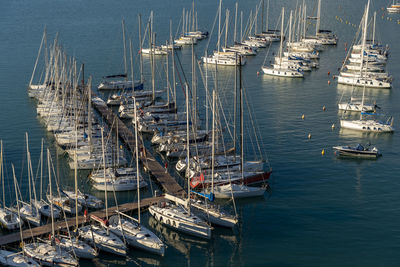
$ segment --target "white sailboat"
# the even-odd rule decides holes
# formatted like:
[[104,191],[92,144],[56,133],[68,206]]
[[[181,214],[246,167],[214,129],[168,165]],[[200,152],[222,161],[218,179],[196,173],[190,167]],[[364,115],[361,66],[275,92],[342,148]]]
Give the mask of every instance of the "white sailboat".
[[[370,65],[374,66],[375,63],[384,64],[386,61],[386,59],[381,59],[376,55],[370,55],[368,52],[367,43],[366,45],[367,35],[368,22],[369,6],[370,3],[369,0],[362,21],[363,25],[362,30],[363,28],[361,47],[361,49],[360,53],[351,53],[349,59],[351,66],[355,65],[359,66],[358,72],[354,72],[353,67],[347,68],[345,62],[343,65],[340,73],[338,77],[338,83],[363,87],[380,88],[385,88],[390,89],[392,85],[391,84],[391,77],[387,73],[383,72],[379,72],[371,71],[368,66]],[[358,45],[357,49],[359,50],[360,48]],[[354,45],[352,49],[354,50]]]
[[[199,237],[209,239],[211,238],[211,227],[205,222],[191,212],[190,197],[190,191],[189,180],[188,182],[188,199],[184,200],[169,194],[165,194],[165,199],[170,201],[160,201],[158,204],[150,206],[149,209],[150,214],[157,220],[163,224],[182,232]],[[189,134],[189,113],[188,86],[186,83],[186,99],[187,129],[187,134]],[[189,150],[190,146],[187,146],[187,155],[190,155]]]
[[[53,216],[51,216],[52,235],[51,234],[52,240],[51,244],[39,240],[36,242],[24,245],[23,247],[24,253],[38,262],[42,265],[51,266],[55,265],[58,266],[78,266],[78,262],[73,256],[62,250],[58,247],[54,245],[55,230],[54,225],[54,220]],[[50,153],[47,149],[48,166],[49,172],[49,177],[50,199],[51,197],[52,191],[50,159]],[[51,205],[51,215],[53,214],[53,209]],[[16,181],[15,174],[14,175],[15,182]]]
[[13,252],[5,250],[0,250],[0,264],[5,266],[18,267],[27,267],[31,266],[34,267],[38,267],[40,266],[37,262],[21,253],[22,252]]
[[[105,221],[95,216],[91,216],[91,218],[99,222],[102,226],[90,225],[85,226],[78,229],[79,236],[86,242],[93,245],[103,251],[117,255],[122,256],[126,256],[126,246],[122,240],[117,236],[108,230],[108,205],[107,190],[105,190],[105,205],[106,217]],[[101,130],[102,142],[103,160],[105,159],[104,150],[104,146],[103,127]],[[105,165],[103,169],[105,176]]]
[[284,8],[282,8],[281,19],[281,37],[280,44],[279,57],[279,61],[271,67],[263,66],[262,69],[265,74],[275,76],[283,77],[298,78],[302,78],[304,77],[303,73],[297,70],[290,69],[286,66],[282,65],[283,46],[284,32],[283,34],[284,16]]
[[[135,147],[136,173],[136,181],[138,197],[138,220],[121,212],[116,215],[112,216],[109,221],[109,227],[110,231],[127,241],[128,244],[134,247],[153,253],[164,256],[165,250],[165,246],[161,240],[151,231],[141,224],[140,207],[140,180],[142,179],[139,173],[139,161],[138,132],[138,128],[136,123],[135,126],[135,141],[136,149]],[[137,117],[136,107],[135,109],[134,115],[135,121]],[[136,102],[135,98],[133,102]]]
[[0,141],[1,145],[0,164],[0,176],[2,184],[3,202],[3,207],[0,207],[0,226],[8,230],[15,230],[19,228],[22,223],[16,214],[9,210],[5,205],[5,187],[4,182],[5,184],[4,175],[3,154],[3,144],[1,139]]
[[[361,112],[359,120],[347,120],[341,119],[340,122],[341,127],[349,129],[362,131],[369,132],[394,132],[393,123],[393,118],[390,118],[387,122],[383,122],[373,119],[363,119],[363,112]],[[364,55],[364,51],[366,40],[368,20],[368,17],[370,1],[369,0],[364,14],[364,19],[362,47],[361,54]],[[364,101],[365,89],[367,85],[364,84],[362,100],[361,105],[361,110],[363,110]],[[361,60],[361,70],[363,65]]]

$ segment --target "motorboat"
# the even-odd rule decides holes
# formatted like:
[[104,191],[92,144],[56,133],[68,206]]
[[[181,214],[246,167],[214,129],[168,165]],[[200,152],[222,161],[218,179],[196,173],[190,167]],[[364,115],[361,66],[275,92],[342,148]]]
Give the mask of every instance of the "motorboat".
[[335,155],[340,156],[356,157],[363,158],[376,158],[382,155],[376,147],[370,148],[370,146],[364,146],[360,144],[358,144],[354,147],[348,146],[336,146],[332,148],[335,150]]

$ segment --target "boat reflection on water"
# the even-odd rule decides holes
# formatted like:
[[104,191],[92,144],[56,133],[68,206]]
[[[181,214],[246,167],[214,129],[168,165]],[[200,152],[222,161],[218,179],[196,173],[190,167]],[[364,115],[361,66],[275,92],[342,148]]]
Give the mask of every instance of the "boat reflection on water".
[[[171,229],[164,226],[151,216],[149,219],[149,226],[157,232],[161,234],[167,246],[172,246],[187,257],[189,257],[191,248],[194,247],[206,250],[208,247],[208,241],[198,238],[192,237],[180,232],[177,232]],[[168,247],[167,250],[168,252]]]
[[[392,90],[385,89],[381,88],[365,88],[365,96],[369,98],[374,98],[375,100],[377,96],[383,96],[388,97],[391,95],[392,91]],[[361,95],[362,93],[362,88],[358,88],[350,85],[338,84],[337,85],[337,90],[339,97],[344,93],[348,93],[349,96],[353,91],[360,92]]]
[[339,137],[349,139],[353,139],[357,140],[354,142],[364,142],[368,143],[368,141],[377,140],[383,141],[382,140],[388,141],[392,140],[393,136],[393,133],[389,133],[371,132],[367,132],[355,130],[344,128],[340,128],[339,133]]

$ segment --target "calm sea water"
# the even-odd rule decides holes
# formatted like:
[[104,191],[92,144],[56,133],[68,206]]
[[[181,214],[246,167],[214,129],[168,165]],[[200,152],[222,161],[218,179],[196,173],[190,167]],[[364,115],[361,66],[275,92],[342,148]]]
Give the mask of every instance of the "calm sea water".
[[[320,68],[307,75],[304,80],[289,80],[257,75],[268,52],[267,63],[278,48],[276,44],[259,52],[256,57],[248,59],[243,71],[243,79],[248,101],[261,134],[263,152],[267,155],[273,170],[270,184],[272,190],[263,198],[236,202],[242,224],[234,231],[216,228],[211,241],[204,241],[176,233],[157,224],[149,218],[149,224],[167,242],[168,248],[164,258],[154,257],[131,249],[126,260],[105,255],[94,261],[94,265],[218,265],[324,266],[399,266],[400,233],[398,226],[400,215],[399,151],[400,139],[397,130],[394,134],[374,135],[343,131],[338,128],[340,116],[337,110],[337,103],[343,94],[348,97],[352,88],[338,86],[327,73],[335,73],[345,56],[345,44],[352,41],[361,17],[365,0],[341,1],[323,1],[321,27],[333,30],[339,37],[338,45],[321,52]],[[35,116],[35,102],[28,98],[26,88],[29,82],[44,26],[52,39],[59,32],[60,42],[68,54],[86,65],[85,73],[93,76],[94,84],[98,83],[103,75],[123,71],[123,58],[121,20],[125,19],[128,31],[136,51],[138,47],[137,14],[142,13],[144,22],[152,9],[155,15],[154,28],[161,43],[169,38],[169,19],[173,21],[175,35],[183,8],[191,8],[191,1],[92,1],[78,1],[23,0],[18,1],[2,1],[0,11],[0,104],[0,137],[3,141],[7,172],[6,189],[11,188],[10,162],[15,164],[22,189],[26,192],[25,132],[29,133],[30,147],[35,167],[39,159],[41,138],[55,155],[54,140]],[[400,59],[398,14],[387,16],[382,9],[387,1],[374,1],[371,10],[377,12],[377,37],[391,47],[387,70],[394,75],[393,90],[369,89],[365,93],[378,102],[385,112],[394,116],[396,129],[400,129],[399,86]],[[375,161],[335,159],[331,146],[370,142],[382,151],[383,157]],[[219,94],[229,117],[232,109],[232,68],[219,68]],[[196,2],[199,26],[211,32],[217,9],[217,1],[206,0]],[[271,1],[270,25],[276,26],[282,4],[287,11],[296,7],[296,1]],[[60,154],[58,162],[62,184],[73,185],[73,174],[66,166],[66,158]],[[195,48],[197,57],[202,56],[209,42],[209,52],[215,49],[216,37],[215,30],[210,40],[203,40]],[[186,48],[178,53],[190,81],[191,48]],[[255,8],[258,1],[251,0],[239,4],[246,22],[250,10]],[[162,62],[158,62],[157,73],[158,87],[166,87],[162,80]],[[119,202],[130,201],[135,198],[134,193],[118,194]],[[85,178],[88,173],[81,173],[80,187],[91,190]],[[223,5],[234,14],[234,1],[225,1]],[[204,90],[201,84],[199,91],[199,101],[203,106]],[[178,86],[180,108],[184,106],[182,91]],[[316,1],[307,1],[309,11],[313,9]],[[147,81],[150,81],[148,63],[145,59]],[[6,194],[7,202],[13,201],[13,194]],[[253,141],[246,137],[245,142],[249,148]],[[152,195],[150,188],[144,195]],[[338,125],[332,130],[331,124]],[[312,139],[306,138],[310,132]],[[325,148],[325,156],[320,154]]]

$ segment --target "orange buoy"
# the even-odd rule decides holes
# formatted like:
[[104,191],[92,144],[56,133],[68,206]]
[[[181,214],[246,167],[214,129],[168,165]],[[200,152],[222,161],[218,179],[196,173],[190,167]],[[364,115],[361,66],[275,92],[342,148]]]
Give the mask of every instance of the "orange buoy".
[[328,81],[328,85],[330,85],[331,81],[329,79]]
[[311,139],[311,133],[308,134],[308,139]]
[[324,105],[322,109],[324,110],[322,111],[326,111],[326,107]]
[[259,76],[260,72],[258,70],[257,72],[257,76]]
[[330,75],[330,71],[328,71],[328,77]]
[[301,118],[304,120],[305,116],[303,113]]

